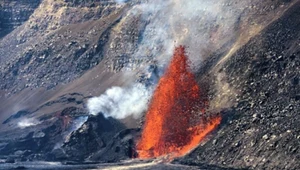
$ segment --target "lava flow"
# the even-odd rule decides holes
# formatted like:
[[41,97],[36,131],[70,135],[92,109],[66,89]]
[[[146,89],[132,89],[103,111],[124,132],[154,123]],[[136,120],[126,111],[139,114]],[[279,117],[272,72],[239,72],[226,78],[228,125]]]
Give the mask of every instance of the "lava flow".
[[209,117],[205,114],[205,106],[201,100],[200,89],[196,81],[193,73],[189,69],[188,59],[185,53],[185,49],[182,45],[175,49],[175,53],[171,62],[164,76],[160,80],[152,100],[150,104],[141,138],[138,142],[136,147],[139,158],[152,158],[167,155],[171,157],[179,157],[184,155],[194,148],[204,139],[206,135],[217,127],[221,121],[221,116]]

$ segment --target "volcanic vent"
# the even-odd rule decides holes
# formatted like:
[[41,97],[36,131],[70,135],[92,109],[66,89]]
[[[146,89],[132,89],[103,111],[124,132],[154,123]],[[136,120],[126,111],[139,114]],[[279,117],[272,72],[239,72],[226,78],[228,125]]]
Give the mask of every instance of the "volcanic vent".
[[203,140],[206,135],[217,127],[221,120],[221,116],[211,116],[205,115],[206,102],[201,99],[200,88],[197,83],[194,75],[189,69],[189,62],[183,46],[179,46],[175,50],[173,58],[164,76],[160,80],[152,100],[150,104],[141,138],[138,142],[136,147],[139,158],[149,158],[167,155],[171,157],[179,157],[184,155],[199,144]]

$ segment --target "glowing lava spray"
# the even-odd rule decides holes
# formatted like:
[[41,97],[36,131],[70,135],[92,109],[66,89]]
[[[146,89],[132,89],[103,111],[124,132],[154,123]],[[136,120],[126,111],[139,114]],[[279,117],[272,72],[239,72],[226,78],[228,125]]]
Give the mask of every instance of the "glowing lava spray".
[[195,79],[194,74],[190,71],[188,58],[185,53],[185,49],[182,45],[175,49],[175,52],[173,58],[164,76],[160,80],[152,100],[150,104],[141,138],[138,142],[136,147],[139,158],[149,158],[167,155],[174,157],[183,156],[198,145],[203,140],[206,135],[217,127],[221,120],[221,116],[207,117],[204,112],[205,111],[205,107],[201,99],[200,93],[200,89]]

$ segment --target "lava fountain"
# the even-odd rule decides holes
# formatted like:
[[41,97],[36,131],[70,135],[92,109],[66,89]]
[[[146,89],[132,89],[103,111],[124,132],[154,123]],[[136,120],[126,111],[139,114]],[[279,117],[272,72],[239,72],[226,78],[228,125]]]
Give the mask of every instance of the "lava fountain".
[[143,159],[157,157],[167,155],[173,158],[183,156],[198,145],[206,136],[220,124],[221,120],[220,115],[212,117],[205,114],[205,108],[206,104],[201,99],[200,92],[200,88],[197,83],[194,75],[190,70],[189,65],[189,61],[185,53],[185,49],[182,45],[175,49],[175,52],[173,58],[164,76],[160,80],[149,107],[142,135],[136,146],[138,157]]

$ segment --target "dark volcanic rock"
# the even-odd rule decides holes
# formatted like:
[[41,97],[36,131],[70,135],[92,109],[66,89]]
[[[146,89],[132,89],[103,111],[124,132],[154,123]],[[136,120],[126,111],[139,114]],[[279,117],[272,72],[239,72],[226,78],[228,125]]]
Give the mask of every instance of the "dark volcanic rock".
[[[88,115],[85,103],[89,96],[102,93],[111,86],[122,86],[122,77],[111,72],[118,72],[127,67],[134,68],[143,62],[155,65],[154,56],[145,57],[145,61],[134,55],[143,38],[143,32],[149,21],[143,21],[142,14],[127,15],[131,7],[140,0],[120,5],[108,0],[30,0],[6,0],[0,2],[0,100],[2,104],[0,108],[1,121],[0,146],[0,162],[15,163],[27,161],[58,161],[70,163],[116,162],[135,157],[134,141],[140,133],[139,129],[127,129],[119,120],[104,118],[102,114],[95,116]],[[263,26],[271,20],[267,16],[274,15],[280,19],[270,25],[257,36],[252,39],[225,62],[217,71],[213,70],[215,65],[224,55],[217,55],[229,50],[235,38],[229,40],[215,53],[217,57],[208,60],[197,78],[208,75],[209,81],[203,83],[207,88],[209,99],[219,95],[216,89],[209,91],[209,87],[216,87],[217,74],[223,75],[224,83],[218,88],[231,89],[233,104],[221,111],[223,118],[222,125],[212,134],[212,138],[186,157],[175,161],[180,163],[199,166],[205,169],[222,169],[239,168],[262,169],[299,169],[300,147],[299,87],[300,23],[300,7],[299,2],[282,17],[278,15],[293,1],[285,0],[251,1],[247,7],[242,7],[245,1],[226,0],[223,7],[229,10],[240,7],[243,11],[233,30],[242,35],[248,26],[252,28]],[[184,168],[180,166],[166,165],[157,163],[143,169]],[[37,120],[36,124],[19,127],[19,121],[30,118]],[[161,42],[152,42],[159,47]],[[140,75],[141,83],[145,79]],[[216,34],[215,41],[219,41]]]
[[136,157],[135,148],[135,142],[134,142],[138,135],[140,135],[140,130],[138,129],[126,129],[122,131],[121,131],[114,136],[112,140],[108,142],[108,144],[105,148],[101,149],[87,159],[90,161],[98,161],[113,162],[117,162],[121,160],[126,160],[129,158],[134,158]]
[[[53,124],[46,128],[41,131],[35,131],[32,129],[28,128],[23,130],[18,130],[21,132],[15,132],[18,133],[28,134],[24,137],[20,136],[13,136],[14,140],[7,138],[3,138],[3,140],[8,140],[9,142],[6,146],[1,149],[0,150],[0,155],[5,156],[6,156],[8,160],[13,158],[19,161],[26,160],[43,160],[45,159],[44,155],[52,150],[56,144],[57,140],[63,137],[63,129],[60,127],[63,127],[63,122],[59,120],[58,120],[53,123]],[[3,136],[3,134],[0,135]],[[27,133],[26,132],[27,129]]]
[[[64,109],[61,113],[54,113],[56,117],[43,116],[40,124],[22,129],[16,129],[14,133],[10,132],[5,132],[8,134],[0,134],[0,158],[6,158],[7,160],[24,161],[36,161],[40,160],[53,161],[71,161],[82,162],[86,161],[99,162],[115,162],[133,157],[134,151],[134,141],[135,134],[139,134],[139,130],[131,129],[126,130],[122,123],[117,120],[110,118],[105,118],[101,113],[97,116],[90,116],[86,119],[79,119],[85,116],[84,112],[82,109],[74,107]],[[21,114],[17,114],[13,117],[15,118]]]
[[2,0],[0,3],[0,39],[7,34],[17,27],[23,24],[31,15],[38,6],[39,5],[41,0]]
[[132,150],[130,145],[134,145],[133,140],[133,132],[136,130],[129,130],[121,131],[126,128],[120,123],[116,120],[111,118],[105,118],[101,113],[97,116],[93,116],[89,117],[87,121],[77,130],[70,135],[69,139],[63,144],[62,148],[66,154],[69,161],[70,160],[82,162],[84,161],[103,162],[114,162],[118,161],[122,159],[127,159],[131,157]]
[[224,65],[220,72],[226,73],[228,81],[231,87],[237,91],[237,101],[236,105],[227,110],[223,111],[224,118],[223,123],[211,141],[209,141],[184,158],[178,161],[187,164],[195,164],[208,163],[228,167],[258,169],[300,169],[300,141],[300,103],[299,99],[300,89],[299,81],[300,73],[300,19],[300,4],[299,2],[286,12],[283,17],[270,25],[257,36],[253,38],[243,47],[236,52]]

